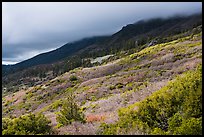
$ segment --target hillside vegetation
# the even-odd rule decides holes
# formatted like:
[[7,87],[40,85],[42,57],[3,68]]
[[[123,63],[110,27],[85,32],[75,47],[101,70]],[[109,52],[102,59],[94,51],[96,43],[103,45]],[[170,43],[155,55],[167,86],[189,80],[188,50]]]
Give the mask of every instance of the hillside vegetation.
[[202,135],[202,69],[200,64],[195,71],[189,71],[179,76],[174,80],[169,82],[167,86],[165,86],[148,97],[142,101],[136,103],[125,108],[119,109],[118,113],[119,117],[119,121],[113,124],[107,125],[109,124],[104,124],[100,127],[102,127],[102,134],[153,134],[176,135]]
[[[169,37],[170,41],[152,45],[145,45],[140,50],[133,48],[129,51],[123,51],[117,52],[114,56],[102,61],[102,63],[92,67],[78,67],[46,81],[24,89],[23,88],[16,92],[11,92],[6,94],[2,97],[3,109],[3,119],[2,134],[56,134],[60,135],[71,134],[77,135],[82,134],[168,134],[197,135],[202,134],[202,30],[200,31],[189,31],[190,34],[186,35],[179,34],[179,38],[175,35]],[[193,30],[199,30],[203,26],[198,26]]]
[[[109,36],[104,36],[87,38],[77,41],[68,43],[55,50],[45,53],[36,56],[30,59],[26,60],[14,65],[2,65],[2,83],[3,95],[4,95],[10,92],[14,92],[18,91],[22,89],[27,89],[34,86],[45,83],[69,71],[79,67],[84,67],[82,68],[97,66],[102,64],[105,62],[116,60],[139,51],[149,46],[153,46],[157,44],[165,43],[185,37],[191,35],[200,33],[202,30],[202,14],[196,14],[189,16],[180,16],[168,18],[164,19],[160,18],[145,20],[140,21],[133,24],[129,24],[125,26],[119,31]],[[98,57],[106,57],[106,55],[115,55],[108,58],[108,60],[104,61],[94,62],[99,59]]]

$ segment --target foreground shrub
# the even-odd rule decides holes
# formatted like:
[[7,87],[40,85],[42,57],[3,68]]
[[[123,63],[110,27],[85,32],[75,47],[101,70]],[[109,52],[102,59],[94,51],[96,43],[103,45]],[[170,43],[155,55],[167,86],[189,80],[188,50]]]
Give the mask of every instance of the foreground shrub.
[[131,130],[135,130],[135,133],[148,134],[165,134],[198,135],[202,135],[202,68],[200,64],[196,71],[190,71],[178,77],[174,80],[168,83],[169,84],[153,94],[142,101],[129,106],[130,107],[120,109],[118,113],[119,113],[119,121],[115,124],[111,124],[109,125],[105,124],[101,125],[101,134],[129,134]]
[[31,113],[29,114],[20,116],[19,118],[9,119],[11,118],[3,118],[2,121],[2,134],[5,135],[28,135],[45,134],[50,134],[51,132],[51,127],[50,125],[51,121],[46,118],[43,114],[40,114],[36,115]]

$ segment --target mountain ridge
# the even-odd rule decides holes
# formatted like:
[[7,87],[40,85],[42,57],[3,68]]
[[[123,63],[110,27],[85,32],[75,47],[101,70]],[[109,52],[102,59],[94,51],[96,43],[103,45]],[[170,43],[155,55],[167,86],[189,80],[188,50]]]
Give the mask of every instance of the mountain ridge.
[[[23,61],[11,66],[17,69],[20,68],[20,69],[27,68],[33,66],[42,64],[46,64],[53,63],[62,59],[70,56],[74,54],[81,49],[85,48],[93,44],[96,44],[97,38],[103,40],[110,38],[111,36],[114,37],[121,37],[124,39],[129,39],[133,36],[136,36],[142,33],[148,32],[167,22],[171,21],[172,22],[176,22],[180,20],[190,19],[193,20],[190,18],[196,18],[200,19],[201,14],[197,14],[184,17],[186,16],[181,16],[171,17],[166,19],[162,18],[154,18],[146,20],[142,20],[137,22],[133,24],[128,24],[125,26],[123,26],[121,30],[115,33],[110,36],[98,36],[87,38],[83,38],[83,39],[72,42],[70,42],[54,50],[37,55],[29,59]],[[81,45],[80,41],[81,42],[87,42],[85,41],[90,41],[90,43],[88,42],[85,45]],[[151,25],[149,24],[153,25],[151,27],[147,27]],[[144,30],[141,28],[145,28]],[[63,50],[65,51],[67,52],[63,52]],[[132,31],[133,33],[130,32]],[[55,55],[57,54],[58,56]],[[47,59],[50,58],[52,59]],[[145,27],[146,25],[146,29]]]
[[[202,14],[193,15],[184,17],[175,17],[164,19],[157,18],[139,22],[139,26],[135,25],[127,25],[117,32],[112,35],[108,36],[102,36],[82,39],[79,41],[72,42],[57,49],[53,51],[49,51],[50,55],[46,53],[37,55],[37,59],[32,62],[33,58],[29,60],[24,61],[25,65],[21,63],[17,64],[19,66],[3,66],[3,70],[2,73],[3,77],[2,79],[3,87],[7,87],[12,91],[13,91],[12,87],[21,83],[30,83],[29,85],[32,85],[39,81],[33,80],[31,79],[37,79],[34,77],[39,77],[44,80],[44,77],[53,78],[75,68],[80,67],[90,67],[98,64],[99,63],[92,64],[91,59],[111,54],[115,54],[117,56],[109,58],[111,59],[118,58],[118,56],[124,56],[122,53],[123,50],[126,54],[130,54],[135,51],[131,49],[135,49],[138,51],[146,47],[161,43],[167,42],[182,37],[187,36],[192,33],[197,33],[202,31]],[[39,64],[39,62],[48,61],[50,60],[52,63],[48,64]],[[66,50],[68,50],[70,54],[66,54]],[[41,56],[44,56],[44,60],[41,60]],[[141,26],[143,26],[143,30],[140,31]],[[73,47],[74,43],[77,47]],[[61,54],[57,51],[62,51]],[[26,77],[29,77],[29,82]],[[46,58],[50,56],[53,58]],[[52,53],[58,53],[56,54],[50,54]],[[36,63],[38,65],[32,65]],[[53,62],[53,60],[58,60],[56,61]],[[140,30],[139,32],[135,30]]]

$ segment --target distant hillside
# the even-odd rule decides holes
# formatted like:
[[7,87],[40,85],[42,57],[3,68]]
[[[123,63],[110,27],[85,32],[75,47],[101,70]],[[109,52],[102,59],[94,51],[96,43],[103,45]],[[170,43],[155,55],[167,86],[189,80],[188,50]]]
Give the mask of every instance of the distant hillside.
[[[87,38],[81,40],[76,42],[68,43],[57,49],[49,52],[40,54],[34,57],[16,64],[12,65],[12,69],[7,69],[3,70],[3,75],[8,74],[12,71],[15,72],[18,70],[21,70],[25,68],[42,64],[47,64],[56,62],[61,60],[67,57],[74,55],[81,50],[85,50],[87,53],[92,52],[100,50],[101,51],[105,50],[106,52],[112,49],[116,50],[127,49],[135,46],[135,41],[138,41],[138,44],[144,44],[149,40],[157,38],[161,40],[161,38],[166,37],[170,35],[175,35],[193,28],[194,27],[202,24],[202,21],[201,14],[197,14],[199,15],[195,15],[186,17],[174,17],[166,19],[163,19],[159,18],[142,21],[140,21],[134,24],[130,24],[125,26],[118,32],[114,34],[110,37],[106,36]],[[129,45],[125,45],[125,41],[130,43]]]
[[[167,42],[186,36],[196,34],[202,31],[202,14],[197,14],[195,15],[187,16],[183,17],[181,16],[173,17],[165,19],[158,18],[141,21],[131,24],[124,26],[121,30],[110,36],[105,36],[88,38],[78,41],[66,44],[63,46],[53,51],[52,51],[38,55],[32,58],[19,63],[15,65],[7,66],[3,66],[3,70],[2,73],[3,77],[2,79],[3,87],[11,88],[15,85],[23,84],[28,83],[26,84],[32,85],[39,81],[38,76],[41,79],[47,80],[55,77],[68,71],[78,67],[89,67],[100,64],[92,64],[91,59],[107,55],[114,54],[118,55],[109,59],[112,60],[124,56],[123,51],[126,55],[132,53],[136,50],[139,51],[149,46],[152,46],[156,44]],[[11,91],[15,91],[12,88]]]
[[82,40],[70,43],[68,43],[57,49],[52,51],[40,54],[34,57],[16,64],[9,67],[5,68],[6,66],[5,65],[3,66],[6,70],[8,72],[3,72],[3,74],[6,74],[10,72],[11,71],[15,72],[17,70],[21,70],[30,67],[42,64],[47,64],[55,62],[60,60],[66,57],[68,57],[75,54],[78,51],[94,43],[96,43],[106,38],[106,36],[101,36],[103,37],[95,37],[82,39]]

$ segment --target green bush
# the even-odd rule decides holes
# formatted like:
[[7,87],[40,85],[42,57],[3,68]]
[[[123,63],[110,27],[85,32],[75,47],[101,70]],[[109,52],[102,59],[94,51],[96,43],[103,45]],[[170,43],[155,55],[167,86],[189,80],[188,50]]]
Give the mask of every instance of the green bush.
[[186,135],[198,135],[202,133],[202,117],[198,118],[190,117],[192,118],[186,119],[182,118],[182,115],[177,113],[174,116],[169,119],[169,127],[168,134],[172,134],[177,135],[175,134]]
[[121,83],[117,83],[116,86],[116,88],[120,89],[118,88],[123,88],[123,84]]
[[76,76],[72,75],[71,75],[69,79],[71,80],[69,81],[77,81],[78,79]]
[[46,118],[43,114],[40,114],[36,115],[31,113],[29,114],[20,116],[19,118],[9,119],[11,118],[3,118],[2,121],[2,134],[5,135],[28,135],[45,134],[50,134],[51,132],[51,127],[50,125],[51,121]]
[[57,118],[56,118],[59,123],[59,124],[66,125],[70,124],[74,121],[78,121],[85,122],[83,113],[82,113],[80,108],[78,106],[74,100],[74,96],[73,96],[72,92],[70,92],[67,98],[68,99],[64,101],[62,105],[62,109],[60,111],[57,115]]
[[108,88],[111,90],[115,89],[117,88],[113,85],[112,85]]
[[155,92],[153,94],[142,101],[129,106],[130,107],[120,109],[118,112],[119,116],[119,120],[117,123],[109,125],[105,124],[101,125],[101,134],[127,134],[134,129],[139,133],[152,134],[175,134],[188,135],[186,134],[193,135],[202,135],[202,68],[200,64],[195,71],[190,71],[178,77],[172,81],[166,86]]
[[63,100],[59,99],[60,100],[57,100],[50,105],[49,107],[51,110],[55,110],[59,108],[57,107],[61,107],[63,103]]
[[196,118],[184,119],[182,122],[181,126],[176,129],[175,130],[173,134],[186,135],[201,135],[202,133],[202,117],[198,118]]

